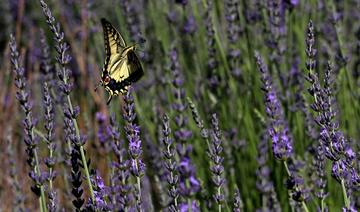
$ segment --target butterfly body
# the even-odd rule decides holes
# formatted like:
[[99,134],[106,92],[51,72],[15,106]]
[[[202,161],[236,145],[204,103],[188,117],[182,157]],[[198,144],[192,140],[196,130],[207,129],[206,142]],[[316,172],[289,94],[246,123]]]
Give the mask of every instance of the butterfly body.
[[106,56],[104,66],[102,71],[101,80],[100,84],[104,86],[106,91],[109,93],[109,98],[107,104],[111,101],[112,97],[117,95],[126,93],[129,86],[140,79],[144,73],[139,59],[135,52],[136,46],[134,45],[126,46],[125,42],[121,35],[116,30],[107,20],[101,19],[102,24],[104,32],[104,36],[105,50]]

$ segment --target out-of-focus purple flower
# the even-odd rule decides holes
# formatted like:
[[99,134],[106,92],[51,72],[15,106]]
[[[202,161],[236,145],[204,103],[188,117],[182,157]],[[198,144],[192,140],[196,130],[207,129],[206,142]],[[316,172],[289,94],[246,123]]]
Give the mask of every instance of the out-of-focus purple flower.
[[274,186],[272,182],[271,181],[270,176],[271,172],[269,167],[267,166],[268,154],[268,148],[269,150],[268,144],[269,134],[268,136],[267,131],[263,131],[260,138],[260,141],[257,147],[258,151],[258,155],[257,160],[259,167],[256,172],[257,180],[256,184],[256,188],[259,190],[262,196],[262,199],[267,200],[262,202],[262,204],[261,208],[257,209],[257,211],[277,211],[280,209],[280,205],[278,201]]
[[196,31],[197,30],[197,26],[195,18],[193,15],[191,15],[186,17],[186,20],[184,24],[183,30],[185,34],[193,35]]
[[188,0],[175,0],[175,3],[180,4],[183,6],[186,6],[188,2]]
[[[200,208],[198,203],[194,200],[192,202],[188,203],[181,203],[179,207],[180,207],[179,210],[180,208],[180,212],[187,212],[191,210],[191,211],[196,212],[200,212]],[[191,209],[190,207],[191,204]]]
[[236,47],[238,45],[236,45],[239,39],[241,31],[240,24],[240,15],[238,11],[238,7],[239,3],[238,0],[229,0],[225,1],[225,16],[227,23],[227,38],[229,42],[230,46],[229,45],[227,56],[232,75],[237,78],[241,76],[241,71],[239,63],[241,60],[241,54],[240,50]]
[[111,138],[111,133],[107,123],[106,122],[106,118],[105,114],[101,113],[102,112],[97,112],[96,114],[96,118],[99,127],[97,132],[97,136],[101,145],[104,146],[107,152],[110,151],[110,144],[109,142]]
[[207,76],[210,88],[214,91],[219,86],[220,82],[220,77],[217,71],[218,71],[217,67],[218,67],[217,53],[215,46],[216,41],[215,38],[215,32],[213,24],[212,14],[213,4],[212,6],[212,1],[207,1],[207,5],[204,17],[204,23],[206,28],[207,36],[207,47],[208,53],[207,72]]
[[5,135],[6,135],[4,140],[6,141],[6,151],[5,153],[8,160],[7,164],[9,168],[8,169],[8,173],[6,173],[10,176],[11,180],[11,187],[15,197],[14,196],[13,203],[13,210],[16,211],[25,211],[24,205],[25,197],[21,190],[21,186],[19,182],[17,177],[18,175],[18,169],[16,165],[16,153],[14,150],[12,134],[11,126],[5,129]]
[[[136,43],[141,44],[139,43],[144,43],[145,39],[141,34],[141,29],[139,13],[140,7],[141,5],[136,3],[136,2],[128,0],[123,0],[121,1],[120,2],[123,9],[124,15],[124,16],[126,20],[128,30],[130,33],[130,37],[133,42]],[[144,52],[144,54],[139,55],[141,59],[145,59],[148,57],[147,52]]]
[[167,21],[172,24],[176,24],[178,21],[179,14],[174,10],[172,11],[170,11],[168,12],[166,18],[167,16]]

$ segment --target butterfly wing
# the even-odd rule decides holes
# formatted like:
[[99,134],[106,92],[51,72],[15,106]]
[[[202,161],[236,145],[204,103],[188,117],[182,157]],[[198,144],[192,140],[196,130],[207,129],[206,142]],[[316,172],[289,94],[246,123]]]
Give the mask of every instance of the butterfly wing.
[[[119,57],[121,58],[115,58],[109,69],[109,74],[112,79],[124,86],[129,85],[134,82],[138,81],[142,76],[144,73],[140,62],[134,50],[130,49],[120,56]],[[118,89],[122,90],[122,88],[119,84]]]
[[[126,44],[123,38],[111,24],[111,23],[106,20],[106,19],[102,18],[101,21],[103,28],[104,36],[105,52],[106,56],[104,66],[104,71],[105,71],[109,72],[108,68],[109,64],[113,64],[117,62],[119,63],[120,57],[121,57],[121,53],[125,47],[127,45]],[[117,65],[119,64],[114,64]]]
[[129,50],[127,54],[127,63],[129,74],[129,81],[131,82],[135,82],[139,80],[143,75],[144,73],[139,59],[134,50]]

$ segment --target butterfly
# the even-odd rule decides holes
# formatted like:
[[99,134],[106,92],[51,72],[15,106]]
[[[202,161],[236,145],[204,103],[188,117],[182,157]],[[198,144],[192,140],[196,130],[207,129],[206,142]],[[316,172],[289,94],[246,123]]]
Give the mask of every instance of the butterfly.
[[106,104],[109,104],[113,96],[116,96],[120,94],[125,94],[131,84],[137,81],[142,77],[144,73],[139,59],[135,52],[136,48],[136,45],[131,45],[127,46],[123,38],[119,32],[113,27],[111,23],[104,18],[102,18],[101,21],[103,29],[104,35],[105,53],[106,55],[104,64],[99,85],[94,89],[96,90],[98,86],[104,86],[106,91],[110,94]]

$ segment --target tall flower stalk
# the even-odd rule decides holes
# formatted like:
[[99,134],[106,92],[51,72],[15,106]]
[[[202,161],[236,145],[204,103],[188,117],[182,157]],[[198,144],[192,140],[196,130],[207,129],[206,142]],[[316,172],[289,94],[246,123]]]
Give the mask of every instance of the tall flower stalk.
[[209,156],[212,162],[210,169],[212,173],[212,180],[216,188],[216,194],[213,196],[218,206],[218,211],[221,212],[223,203],[225,198],[222,189],[223,191],[223,185],[225,181],[224,174],[223,175],[224,170],[223,163],[224,158],[222,156],[223,147],[222,146],[222,135],[219,126],[219,122],[216,114],[214,113],[211,118],[212,129],[211,138],[211,142],[209,152]]
[[136,178],[135,193],[136,205],[138,211],[143,211],[142,205],[141,192],[141,188],[142,178],[145,172],[145,165],[142,161],[142,147],[141,143],[142,143],[140,136],[140,127],[135,122],[136,114],[134,109],[135,106],[133,97],[131,93],[131,87],[127,93],[124,97],[125,104],[124,105],[124,112],[123,117],[126,122],[125,130],[127,139],[129,143],[128,152],[130,156],[130,168],[131,174]]
[[48,196],[49,200],[49,211],[56,211],[56,193],[53,186],[53,182],[55,178],[55,175],[54,168],[56,160],[54,156],[54,155],[56,148],[56,144],[54,138],[54,110],[52,98],[51,99],[50,93],[49,86],[47,82],[46,83],[45,81],[43,91],[44,89],[44,96],[45,118],[45,124],[44,126],[46,130],[46,134],[45,136],[47,145],[49,152],[49,154],[45,161],[45,163],[48,168],[48,178],[49,186],[48,190],[49,190]]
[[110,119],[110,134],[112,138],[112,144],[111,142],[112,149],[116,158],[116,160],[112,162],[113,173],[114,171],[113,177],[114,182],[111,189],[113,193],[112,201],[113,209],[120,210],[128,211],[131,201],[131,197],[130,193],[131,189],[128,182],[130,174],[129,167],[129,161],[124,157],[126,154],[126,150],[123,143],[120,139],[120,135],[119,128],[117,124],[114,115]]
[[162,141],[164,145],[164,149],[163,154],[165,161],[165,166],[168,172],[167,183],[168,181],[169,187],[168,194],[172,199],[169,208],[172,211],[179,211],[178,204],[178,195],[179,197],[178,190],[178,177],[176,169],[177,167],[177,162],[175,158],[175,153],[176,155],[175,149],[173,145],[173,141],[171,137],[170,138],[171,130],[169,122],[169,117],[165,114],[163,118],[163,127],[162,132],[163,134]]
[[19,55],[16,42],[14,37],[11,33],[10,38],[11,61],[15,77],[15,85],[17,88],[16,97],[20,104],[22,109],[25,113],[25,117],[23,121],[25,136],[24,141],[26,145],[26,152],[28,156],[27,162],[31,169],[29,176],[33,179],[34,185],[30,188],[33,192],[39,199],[40,211],[47,211],[46,200],[44,189],[44,181],[45,176],[41,173],[38,152],[38,140],[34,134],[35,120],[32,114],[32,104],[29,99],[29,91],[27,87],[25,76],[25,70],[21,65],[19,61]]
[[188,123],[188,118],[183,114],[187,107],[185,100],[185,90],[183,87],[184,82],[180,70],[180,64],[178,60],[178,53],[175,47],[171,49],[169,56],[170,56],[171,65],[170,69],[171,69],[173,75],[173,79],[172,83],[174,87],[173,91],[174,93],[175,101],[172,106],[176,113],[175,121],[177,128],[174,133],[175,140],[177,144],[177,152],[179,156],[179,164],[178,168],[179,174],[179,194],[184,197],[187,203],[181,204],[180,208],[186,208],[190,210],[198,210],[197,205],[192,198],[194,195],[200,191],[200,183],[195,175],[195,168],[190,158],[190,154],[192,150],[192,146],[187,143],[192,136],[192,132],[185,127]]
[[70,95],[73,85],[70,81],[71,70],[67,67],[72,57],[68,53],[69,45],[65,42],[64,38],[65,34],[61,31],[59,22],[57,23],[46,3],[42,0],[39,0],[48,25],[54,36],[55,42],[55,48],[58,55],[56,58],[57,62],[59,65],[58,78],[59,76],[59,84],[60,89],[65,97],[64,110],[64,115],[68,117],[71,122],[75,130],[75,138],[70,139],[73,141],[73,145],[78,145],[82,163],[90,193],[91,201],[95,203],[95,199],[90,176],[88,165],[85,154],[83,140],[80,135],[80,132],[76,118],[78,114],[78,110],[73,105],[71,101]]
[[272,149],[275,159],[282,161],[288,176],[287,185],[288,190],[291,194],[293,200],[301,203],[305,211],[309,211],[305,202],[306,197],[305,192],[302,188],[303,180],[299,177],[295,175],[295,173],[290,171],[287,161],[292,156],[293,152],[293,143],[291,135],[287,124],[282,106],[277,96],[277,92],[273,86],[271,76],[266,65],[258,52],[255,52],[255,57],[258,68],[261,74],[261,79],[263,83],[263,87],[262,88],[265,94],[265,101],[266,113],[268,117],[268,126],[269,124],[268,132],[270,136],[272,143]]

